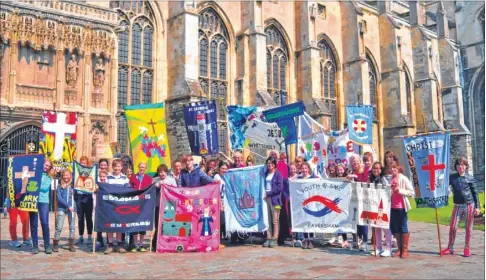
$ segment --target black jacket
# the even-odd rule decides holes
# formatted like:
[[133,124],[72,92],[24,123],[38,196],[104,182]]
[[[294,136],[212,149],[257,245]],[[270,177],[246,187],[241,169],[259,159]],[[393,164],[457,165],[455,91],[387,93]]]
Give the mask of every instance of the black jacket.
[[464,176],[460,176],[457,173],[450,176],[449,182],[452,187],[453,197],[454,204],[465,204],[474,203],[475,208],[478,209],[480,208],[480,204],[476,187],[476,181],[472,175],[466,174]]

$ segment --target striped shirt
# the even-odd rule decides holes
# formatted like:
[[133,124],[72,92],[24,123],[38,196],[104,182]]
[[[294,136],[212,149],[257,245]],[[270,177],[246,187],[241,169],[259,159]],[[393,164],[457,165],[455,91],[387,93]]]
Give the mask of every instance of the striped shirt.
[[127,176],[121,173],[117,176],[114,175],[110,173],[107,176],[106,183],[110,184],[114,184],[125,185],[125,187],[130,187],[129,184],[129,180]]

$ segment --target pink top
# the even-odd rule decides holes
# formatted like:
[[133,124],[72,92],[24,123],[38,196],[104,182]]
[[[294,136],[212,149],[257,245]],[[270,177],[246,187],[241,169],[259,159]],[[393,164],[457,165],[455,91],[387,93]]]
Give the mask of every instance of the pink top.
[[[402,195],[396,192],[392,191],[391,200],[391,208],[394,209],[401,209],[405,208],[403,197]],[[391,182],[392,190],[397,187],[398,183],[398,178],[393,178]]]
[[281,161],[279,160],[276,167],[277,169],[281,174],[284,180],[288,178],[288,165],[284,162],[286,161]]

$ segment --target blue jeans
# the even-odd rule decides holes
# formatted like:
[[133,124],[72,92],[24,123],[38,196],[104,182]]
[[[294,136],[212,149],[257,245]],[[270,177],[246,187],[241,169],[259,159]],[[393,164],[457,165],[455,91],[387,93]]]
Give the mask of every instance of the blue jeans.
[[404,234],[408,233],[408,219],[406,210],[402,208],[400,209],[393,209],[392,207],[391,211],[390,224],[390,229],[393,235],[400,233],[400,234]]
[[40,217],[42,229],[44,242],[44,246],[50,246],[49,218],[49,203],[38,203],[38,213],[34,212],[29,212],[29,216],[31,229],[31,234],[33,246],[38,246],[38,221]]
[[57,222],[55,226],[55,235],[54,239],[59,240],[60,238],[61,233],[63,229],[65,219],[66,215],[68,217],[69,227],[69,239],[74,239],[75,233],[74,234],[75,228],[75,223],[74,212],[70,212],[69,210],[64,210],[58,209],[56,222]]
[[357,237],[361,239],[363,243],[367,243],[368,239],[368,226],[362,226],[358,225],[357,228]]

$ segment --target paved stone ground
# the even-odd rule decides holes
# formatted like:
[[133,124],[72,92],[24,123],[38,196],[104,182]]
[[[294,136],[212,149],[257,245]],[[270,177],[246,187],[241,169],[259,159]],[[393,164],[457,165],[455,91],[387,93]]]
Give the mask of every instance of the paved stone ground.
[[[472,258],[465,258],[459,255],[439,257],[436,226],[432,224],[418,223],[410,223],[411,237],[411,257],[406,260],[390,258],[377,258],[366,255],[362,252],[326,247],[322,247],[311,250],[303,250],[299,248],[285,247],[269,249],[258,246],[243,245],[225,248],[221,252],[209,253],[166,254],[142,253],[113,254],[106,256],[101,253],[91,254],[84,245],[73,254],[64,248],[50,256],[43,253],[43,246],[39,255],[30,255],[30,248],[13,249],[9,246],[8,219],[1,219],[0,279],[21,278],[42,278],[46,279],[59,278],[71,279],[122,278],[130,279],[153,278],[195,278],[199,279],[230,278],[250,278],[255,279],[286,278],[306,279],[311,278],[354,279],[484,279],[485,267],[485,259],[484,232],[474,231],[472,241]],[[464,229],[458,231],[456,247],[461,255],[464,239]],[[444,244],[447,240],[448,228],[442,225],[441,230]],[[62,236],[67,236],[67,223]],[[62,245],[68,240],[61,240]],[[18,230],[19,234],[21,229],[19,223]]]

